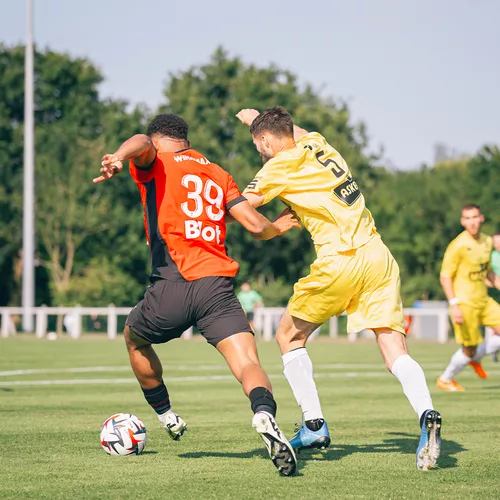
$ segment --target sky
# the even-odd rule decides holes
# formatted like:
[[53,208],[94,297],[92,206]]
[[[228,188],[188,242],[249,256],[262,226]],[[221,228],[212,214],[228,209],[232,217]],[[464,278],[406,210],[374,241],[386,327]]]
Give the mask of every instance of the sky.
[[[273,63],[296,74],[301,83],[310,83],[323,93],[348,102],[353,122],[366,122],[372,152],[383,146],[386,163],[400,169],[412,168],[434,161],[434,145],[440,141],[460,153],[472,154],[485,143],[500,143],[500,2],[495,0],[316,0],[312,2],[276,0],[246,2],[241,0],[191,0],[187,2],[168,0],[34,0],[34,35],[38,46],[90,58],[106,76],[100,90],[102,95],[125,99],[133,103],[145,103],[153,108],[163,101],[162,90],[169,73],[206,63],[217,47],[222,46],[233,56],[240,56],[245,62],[263,66]],[[20,44],[25,38],[25,0],[0,0],[0,43]]]

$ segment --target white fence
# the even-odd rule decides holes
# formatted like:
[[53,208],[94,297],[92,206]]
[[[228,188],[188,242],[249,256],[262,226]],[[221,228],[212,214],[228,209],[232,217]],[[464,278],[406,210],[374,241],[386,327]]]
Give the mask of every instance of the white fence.
[[[118,316],[127,316],[133,308],[117,307],[111,305],[107,307],[37,307],[30,310],[36,319],[35,333],[37,338],[43,338],[47,334],[48,316],[52,315],[56,316],[61,315],[66,317],[66,322],[68,334],[75,339],[82,335],[82,317],[91,315],[107,317],[107,335],[109,339],[115,339],[117,335]],[[429,308],[408,308],[404,310],[406,316],[411,316],[413,320],[410,332],[412,337],[418,339],[434,340],[444,344],[448,339],[450,327],[447,307],[433,309]],[[264,307],[256,310],[254,320],[256,333],[264,340],[269,341],[273,339],[279,320],[285,309],[278,307]],[[25,309],[20,307],[0,307],[1,323],[0,336],[5,338],[16,334],[16,327],[12,317],[19,316],[25,313]],[[329,322],[329,336],[334,338],[339,336],[338,318],[332,318]],[[190,329],[184,333],[183,338],[190,339],[194,330]],[[319,329],[311,339],[317,336]],[[420,321],[424,318],[429,318],[425,321]]]

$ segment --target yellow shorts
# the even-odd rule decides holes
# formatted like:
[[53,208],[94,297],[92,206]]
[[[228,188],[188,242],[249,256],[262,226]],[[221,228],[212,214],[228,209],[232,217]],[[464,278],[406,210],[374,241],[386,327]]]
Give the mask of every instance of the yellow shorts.
[[483,338],[480,329],[481,324],[488,327],[496,327],[500,326],[500,306],[493,298],[489,297],[486,302],[482,307],[474,307],[464,304],[459,304],[464,318],[464,325],[453,324],[454,332],[457,343],[466,346],[477,346],[483,342]]
[[348,332],[357,332],[361,330],[386,327],[404,333],[404,317],[400,291],[399,267],[389,250],[378,235],[365,245],[355,250],[341,254],[318,257],[312,265],[308,276],[301,279],[294,285],[294,293],[289,303],[289,311],[292,316],[314,323],[322,323],[334,316],[339,316],[345,311],[348,316]]

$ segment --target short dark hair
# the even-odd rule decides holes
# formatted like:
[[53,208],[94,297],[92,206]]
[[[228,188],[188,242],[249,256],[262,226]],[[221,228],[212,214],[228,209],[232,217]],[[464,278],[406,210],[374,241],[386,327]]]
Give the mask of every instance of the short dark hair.
[[147,128],[146,134],[150,137],[156,134],[166,137],[177,139],[187,140],[189,127],[186,121],[178,115],[172,114],[159,114],[152,119]]
[[471,203],[470,203],[463,206],[462,211],[476,209],[480,211],[481,210],[479,205]]
[[277,136],[286,137],[293,136],[293,120],[290,114],[281,106],[277,106],[272,108],[267,109],[257,116],[250,127],[251,134],[254,136],[267,132]]

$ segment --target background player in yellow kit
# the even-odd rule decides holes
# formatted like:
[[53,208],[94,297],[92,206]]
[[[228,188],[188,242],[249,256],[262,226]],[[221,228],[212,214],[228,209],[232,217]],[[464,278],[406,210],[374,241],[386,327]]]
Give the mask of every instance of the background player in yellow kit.
[[[462,347],[453,355],[447,368],[437,381],[437,387],[447,391],[461,391],[465,390],[453,378],[470,363],[481,378],[488,378],[479,361],[487,354],[494,354],[500,350],[500,305],[487,294],[486,279],[496,287],[500,289],[500,280],[491,269],[490,261],[493,245],[491,237],[480,232],[481,224],[485,221],[478,205],[470,204],[462,208],[461,223],[465,230],[450,243],[444,255],[440,277],[441,283],[450,306],[450,312],[456,340]],[[484,342],[480,330],[481,324],[494,329],[495,334]]]
[[420,419],[421,437],[417,452],[417,467],[424,471],[434,466],[440,452],[441,415],[434,409],[422,368],[407,354],[398,265],[376,231],[373,219],[365,204],[364,198],[344,159],[319,133],[310,133],[294,125],[292,118],[286,110],[277,106],[261,113],[255,110],[242,110],[237,116],[243,123],[250,126],[253,141],[265,164],[243,194],[253,206],[257,207],[277,197],[284,202],[295,212],[311,235],[316,249],[317,258],[311,266],[310,274],[297,282],[285,313],[277,330],[277,338],[282,354],[285,375],[303,414],[303,426],[290,442],[294,448],[325,448],[330,442],[328,428],[324,419],[313,375],[313,367],[305,346],[308,337],[325,321],[346,311],[348,315],[348,331],[373,330],[387,367],[401,382],[403,390]]

